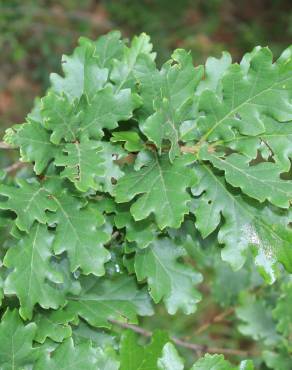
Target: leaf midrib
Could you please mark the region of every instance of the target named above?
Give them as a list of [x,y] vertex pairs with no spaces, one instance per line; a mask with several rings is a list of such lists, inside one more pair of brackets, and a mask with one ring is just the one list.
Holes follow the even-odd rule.
[[257,94],[249,98],[245,101],[233,109],[218,121],[201,137],[200,142],[201,143],[205,141],[216,128],[230,116],[234,114],[245,105],[248,104],[254,99],[258,97],[268,91],[273,89],[274,86],[281,83],[281,84],[286,82],[292,79],[292,77],[287,77],[289,78],[279,81],[278,80],[270,86],[270,87],[263,90]]

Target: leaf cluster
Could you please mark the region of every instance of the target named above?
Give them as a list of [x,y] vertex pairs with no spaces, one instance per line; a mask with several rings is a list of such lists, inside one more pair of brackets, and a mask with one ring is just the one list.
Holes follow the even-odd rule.
[[[244,56],[240,64],[233,64],[227,52],[219,59],[209,58],[204,66],[194,67],[190,53],[181,49],[175,50],[170,59],[158,70],[149,37],[143,33],[128,43],[115,31],[93,41],[82,37],[72,55],[63,57],[63,76],[51,74],[51,86],[44,97],[38,100],[24,123],[6,131],[5,142],[20,150],[20,160],[33,165],[33,170],[23,170],[13,179],[3,175],[0,187],[0,226],[4,231],[1,252],[0,288],[3,299],[0,338],[0,368],[73,369],[179,369],[185,368],[168,334],[157,331],[147,347],[139,346],[134,333],[127,332],[111,337],[113,324],[138,323],[137,316],[146,317],[154,314],[153,304],[162,303],[169,315],[179,312],[189,315],[195,312],[202,297],[200,288],[205,270],[220,250],[222,260],[216,259],[216,279],[214,283],[214,295],[219,303],[228,306],[238,296],[236,315],[241,322],[238,330],[269,347],[264,356],[267,365],[279,370],[284,369],[291,350],[291,311],[287,302],[291,297],[292,248],[291,213],[292,185],[290,169],[292,153],[292,49],[288,48],[275,62],[269,49],[258,47]],[[266,302],[251,295],[239,295],[248,279],[248,289],[284,281],[277,303]],[[221,355],[205,355],[191,369],[236,369]],[[234,278],[227,295],[220,292],[228,282],[228,275]],[[254,369],[250,360],[239,364],[239,369]],[[245,274],[246,265],[257,277],[257,283]]]

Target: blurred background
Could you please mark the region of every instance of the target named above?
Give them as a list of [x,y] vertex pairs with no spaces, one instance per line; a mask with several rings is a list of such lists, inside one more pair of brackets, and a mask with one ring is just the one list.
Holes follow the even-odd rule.
[[275,55],[292,42],[292,0],[248,0],[244,1],[228,0],[82,0],[0,0],[0,138],[6,128],[12,124],[22,122],[32,106],[34,97],[43,93],[48,85],[50,72],[60,72],[60,62],[62,54],[71,53],[81,35],[96,38],[101,34],[113,29],[120,29],[126,38],[143,31],[151,35],[160,63],[166,59],[174,48],[181,47],[192,51],[195,64],[203,63],[209,55],[219,56],[222,50],[229,50],[236,61],[243,53],[258,45],[269,45]]

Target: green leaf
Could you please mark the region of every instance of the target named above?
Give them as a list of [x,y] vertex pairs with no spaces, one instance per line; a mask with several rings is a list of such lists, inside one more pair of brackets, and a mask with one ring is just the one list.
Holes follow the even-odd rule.
[[149,160],[141,170],[137,171],[131,170],[123,177],[118,182],[115,191],[116,196],[115,198],[118,203],[128,202],[138,195],[140,195],[131,207],[130,211],[136,221],[142,220],[146,218],[152,213],[154,213],[156,221],[160,229],[167,227],[179,227],[186,213],[188,213],[188,205],[190,197],[186,189],[195,183],[195,174],[187,169],[190,159],[186,157],[178,158],[171,164],[167,156],[158,157],[158,154],[149,155]]
[[77,132],[80,125],[81,119],[81,112],[75,99],[72,103],[65,94],[59,95],[55,93],[50,91],[42,100],[42,104],[41,113],[44,121],[44,125],[46,129],[52,131],[50,138],[51,142],[55,144],[60,144],[61,140],[64,139],[68,142],[75,142],[77,138]]
[[124,147],[127,151],[132,152],[136,152],[142,150],[144,147],[143,143],[140,137],[137,132],[125,131],[116,131],[118,132],[113,132],[112,135],[111,141],[114,142],[125,142]]
[[117,358],[116,354],[112,348],[107,348],[104,350],[98,347],[97,352],[97,356],[98,358],[97,363],[98,369],[105,370],[119,370],[120,366],[120,364]]
[[180,129],[181,139],[187,142],[195,139],[199,140],[201,136],[201,132],[196,124],[196,120],[200,115],[198,111],[198,96],[205,90],[210,90],[216,92],[220,97],[222,90],[222,85],[221,81],[222,77],[232,62],[230,54],[224,51],[221,58],[219,59],[213,57],[209,57],[206,62],[205,67],[203,79],[201,79],[196,88],[195,95],[196,95],[195,100],[194,117],[197,118],[189,121],[182,122]]
[[118,121],[127,120],[132,116],[132,111],[138,106],[139,102],[133,98],[130,89],[124,89],[116,93],[110,85],[95,93],[89,101],[87,97],[83,96],[79,101],[70,102],[68,98],[64,95],[60,95],[50,92],[47,95],[42,101],[43,104],[42,111],[45,127],[53,132],[50,138],[53,144],[59,144],[63,138],[68,142],[76,142],[77,139],[86,136],[95,139],[100,139],[104,134],[103,129],[115,129],[118,125]]
[[264,116],[266,115],[275,119],[280,122],[288,121],[292,119],[292,106],[289,101],[288,86],[292,76],[292,72],[287,70],[280,65],[272,63],[272,54],[268,48],[260,48],[252,54],[247,72],[240,66],[236,64],[231,65],[225,73],[221,80],[222,86],[222,99],[219,99],[215,92],[207,89],[202,92],[199,102],[199,110],[205,115],[198,119],[197,124],[202,135],[202,139],[212,141],[221,139],[224,141],[232,139],[235,135],[234,128],[243,135],[249,135],[254,136],[265,132]]
[[94,139],[100,139],[104,134],[103,129],[111,130],[118,127],[118,122],[130,119],[133,115],[133,111],[140,103],[132,94],[130,89],[124,89],[117,92],[114,91],[112,86],[107,86],[95,94],[90,101],[86,99],[81,100],[79,108],[81,111],[80,127],[77,134],[80,136],[86,135]]
[[157,363],[158,360],[161,355],[164,346],[168,341],[168,337],[164,332],[156,331],[153,335],[152,340],[150,344],[144,347],[138,345],[136,336],[133,332],[127,331],[123,336],[120,345],[120,357],[121,365],[120,370],[159,370]]
[[285,351],[281,351],[280,353],[276,353],[271,351],[263,351],[263,358],[268,367],[269,368],[273,370],[288,370],[291,364],[291,354],[290,354]]
[[292,312],[291,308],[292,300],[292,282],[283,285],[281,297],[277,301],[275,309],[273,311],[273,317],[278,320],[277,329],[278,331],[288,338],[288,340],[291,340],[292,330]]
[[110,235],[102,230],[102,226],[104,222],[104,218],[94,206],[94,201],[85,207],[80,201],[69,194],[66,190],[60,191],[53,180],[46,185],[51,197],[55,202],[57,206],[56,213],[50,214],[49,222],[51,226],[56,225],[56,234],[53,245],[53,249],[56,254],[60,254],[67,250],[69,258],[71,272],[75,271],[80,267],[85,274],[91,273],[100,276],[105,274],[104,263],[110,259],[110,253],[102,246],[110,240]]
[[114,280],[98,280],[91,278],[83,279],[82,290],[79,296],[72,296],[68,298],[69,302],[66,308],[70,313],[74,313],[87,321],[93,326],[110,328],[111,325],[109,321],[111,319],[123,321],[127,320],[135,323],[137,314],[143,316],[147,316],[153,314],[148,294],[144,289],[139,290],[132,278],[123,275]]
[[136,69],[139,68],[139,60],[141,56],[146,55],[150,56],[152,60],[155,58],[155,54],[151,52],[152,50],[152,45],[149,36],[143,33],[137,37],[134,37],[129,48],[127,46],[124,50],[123,56],[121,60],[114,60],[113,65],[114,63],[113,69],[111,73],[110,79],[115,83],[117,87],[117,91],[119,91],[123,88],[133,88],[136,81],[135,72]]
[[[215,274],[211,289],[212,295],[215,301],[221,305],[227,308],[233,306],[237,302],[238,296],[240,292],[254,286],[251,282],[252,278],[252,273],[251,269],[248,269],[246,265],[241,270],[237,271],[233,271],[227,263],[218,258],[218,260],[214,261],[214,266]],[[224,287],[224,289],[221,288]]]
[[224,74],[229,67],[232,61],[230,54],[226,52],[223,52],[221,58],[219,59],[213,57],[209,57],[206,62],[205,67],[204,79],[202,79],[196,89],[196,94],[200,94],[207,89],[218,93],[220,95],[222,87],[221,84],[221,79]]
[[223,355],[219,355],[215,354],[215,355],[206,354],[203,358],[199,359],[193,366],[190,370],[234,370],[234,367],[226,360],[225,360]]
[[137,82],[139,94],[141,96],[143,103],[137,112],[137,115],[139,120],[140,126],[143,126],[143,122],[151,115],[154,113],[154,108],[153,103],[160,95],[161,78],[160,73],[156,66],[156,64],[151,55],[144,54],[139,56],[136,67],[134,73],[135,78]]
[[3,288],[4,282],[2,277],[0,274],[0,306],[1,308],[3,297],[4,299],[4,293]]
[[20,301],[21,306],[20,311],[21,316],[25,319],[31,318],[33,309],[37,302],[44,308],[57,308],[64,303],[64,298],[62,292],[54,288],[50,282],[58,283],[62,283],[62,275],[55,270],[50,262],[50,260],[53,254],[52,249],[54,235],[48,231],[45,225],[37,224],[32,227],[29,234],[23,237],[16,246],[10,247],[4,259],[4,265],[12,270],[9,274],[5,282],[4,291],[6,295],[16,294]]
[[209,166],[204,164],[195,167],[199,178],[198,186],[192,188],[192,192],[195,196],[202,195],[199,199],[198,205],[194,212],[196,216],[196,225],[204,238],[211,234],[220,224],[220,229],[218,233],[218,241],[226,245],[222,252],[222,258],[230,263],[233,268],[237,270],[242,267],[246,259],[247,248],[251,245],[254,246],[255,262],[267,282],[272,283],[276,277],[276,262],[278,261],[284,264],[288,271],[292,271],[292,257],[289,246],[292,239],[292,234],[288,227],[290,217],[283,213],[271,211],[267,206],[261,206],[236,193],[226,185],[223,177],[215,173]]
[[162,355],[163,356],[158,359],[158,366],[159,370],[182,370],[184,369],[184,365],[182,360],[178,354],[175,347],[171,342],[165,344],[162,351]]
[[228,183],[235,187],[238,187],[247,195],[261,202],[267,200],[278,207],[289,208],[292,197],[292,181],[286,180],[282,180],[280,177],[282,170],[278,165],[270,162],[265,162],[250,166],[250,158],[249,158],[239,154],[232,154],[224,158],[219,155],[213,154],[205,154],[202,158],[210,160],[215,167],[225,172],[225,177]]
[[78,322],[78,326],[74,326],[72,336],[76,344],[80,343],[81,342],[90,340],[96,348],[95,346],[108,349],[107,348],[111,349],[112,346],[116,344],[115,339],[116,339],[113,333],[111,332],[108,333],[102,330],[98,330],[94,327],[93,327],[83,320]]
[[35,180],[29,182],[22,179],[16,179],[17,186],[9,186],[4,184],[0,184],[0,195],[9,198],[5,201],[0,202],[0,209],[8,210],[9,209],[15,212],[17,216],[15,223],[19,229],[28,232],[35,220],[43,224],[48,221],[46,210],[55,211],[56,207],[53,200],[49,198],[46,189],[44,188]]
[[254,367],[253,361],[249,360],[243,360],[245,361],[241,361],[238,367],[238,370],[252,370],[256,369]]
[[21,157],[24,162],[34,162],[34,170],[36,174],[41,174],[45,169],[50,162],[54,159],[58,152],[59,148],[51,143],[50,139],[50,135],[48,131],[38,122],[32,121],[23,124],[20,128],[15,134],[15,143],[20,149],[20,153]]
[[100,67],[99,63],[99,59],[94,46],[81,40],[81,46],[76,48],[72,56],[68,56],[64,55],[62,58],[62,64],[65,77],[62,77],[54,73],[50,75],[53,90],[58,93],[65,93],[71,101],[76,98],[80,98],[83,93],[90,97],[92,95],[97,91],[101,89],[106,83],[108,76],[108,69]]
[[36,364],[35,369],[37,370],[41,370],[45,369],[50,370],[57,370],[61,369],[68,370],[78,370],[82,369],[95,370],[97,369],[97,350],[92,347],[90,342],[85,342],[78,345],[74,345],[73,340],[69,338],[61,344],[52,352],[48,352],[39,359]]
[[216,354],[214,355],[206,354],[203,358],[199,359],[193,366],[190,370],[237,370],[235,369],[242,370],[254,370],[254,367],[252,361],[242,361],[238,367],[236,367],[232,366],[230,362],[224,359],[224,357],[225,356]]
[[251,337],[255,340],[263,340],[266,345],[275,345],[279,341],[279,337],[276,331],[276,325],[272,317],[272,312],[270,308],[266,306],[262,300],[257,300],[253,297],[246,296],[243,298],[243,302],[236,310],[236,316],[244,322],[238,326],[239,331],[243,334]]
[[158,88],[160,95],[153,101],[155,113],[149,117],[142,125],[143,133],[161,149],[164,140],[171,141],[171,147],[169,153],[170,160],[173,161],[176,156],[180,154],[179,142],[180,138],[179,128],[183,122],[194,118],[192,108],[195,88],[202,77],[203,71],[201,67],[194,69],[191,55],[182,49],[179,49],[174,52],[170,61],[163,65],[159,77],[161,82]]
[[106,67],[107,68],[111,68],[114,59],[119,59],[122,57],[123,51],[125,47],[124,43],[121,39],[121,33],[118,31],[112,31],[102,36],[95,41],[93,41],[87,38],[83,37],[79,38],[79,42],[82,46],[86,46],[88,44],[95,49],[94,52],[94,56],[97,57],[96,63],[102,68]]
[[201,297],[200,293],[193,287],[202,280],[201,274],[197,273],[190,267],[186,266],[176,261],[187,254],[183,248],[176,245],[169,239],[159,239],[152,243],[147,249],[137,250],[135,258],[135,270],[139,281],[146,279],[150,289],[150,293],[156,304],[163,299],[170,314],[175,314],[178,309],[182,309],[184,313],[189,314],[195,312],[196,308],[196,304],[200,301]]
[[63,150],[63,154],[56,157],[55,162],[55,166],[62,166],[66,168],[61,173],[61,177],[66,177],[73,182],[78,190],[84,192],[90,189],[98,190],[97,176],[104,176],[105,168],[103,162],[103,158],[101,154],[102,148],[99,142],[83,138],[80,142],[77,141],[71,144],[66,144]]
[[34,340],[40,343],[44,343],[47,338],[49,338],[56,342],[63,342],[65,338],[69,338],[72,334],[72,329],[68,322],[72,321],[76,317],[72,313],[71,315],[64,311],[60,309],[56,311],[43,312],[37,313],[34,317],[34,321],[37,326],[37,328]]
[[145,248],[154,240],[157,233],[157,228],[155,224],[151,218],[146,219],[141,221],[135,221],[131,215],[129,211],[129,207],[125,207],[122,206],[118,206],[116,211],[117,213],[114,218],[115,226],[119,229],[126,227],[126,239],[130,242],[135,242],[139,248]]
[[292,142],[292,121],[283,123],[277,121],[269,117],[265,117],[265,132],[256,137],[236,135],[233,139],[226,143],[232,150],[235,150],[245,155],[255,159],[258,155],[258,151],[263,152],[265,149],[268,153],[268,155],[283,171],[289,171],[290,165],[290,159],[292,156],[291,150]]
[[102,150],[100,154],[103,162],[104,170],[104,175],[96,177],[99,184],[98,190],[102,192],[107,192],[113,194],[114,189],[114,185],[118,179],[120,179],[124,174],[119,165],[118,161],[122,159],[126,152],[118,145],[112,145],[111,143],[102,141],[100,143]]
[[36,326],[34,323],[29,323],[25,327],[16,310],[11,311],[7,309],[2,318],[0,325],[0,366],[1,370],[9,370],[26,368],[28,366],[32,366],[38,353],[38,350],[32,347]]

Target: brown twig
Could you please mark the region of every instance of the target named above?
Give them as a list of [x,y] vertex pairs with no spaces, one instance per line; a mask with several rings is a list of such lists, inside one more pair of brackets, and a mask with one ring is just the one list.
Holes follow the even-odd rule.
[[131,164],[135,161],[136,157],[136,154],[130,153],[125,157],[123,157],[114,161],[116,164],[121,165],[127,164]]
[[5,172],[10,173],[15,171],[26,165],[24,162],[21,162],[19,161],[3,169]]
[[[234,349],[228,348],[211,347],[199,344],[187,342],[176,337],[171,337],[172,342],[179,346],[189,349],[196,352],[205,353],[219,353],[227,355],[241,356],[244,357],[252,356],[256,356],[257,354],[256,352],[252,352]],[[114,324],[122,328],[131,330],[143,336],[147,337],[151,337],[153,333],[147,330],[136,325],[125,323],[117,320],[111,319],[109,321]]]
[[226,317],[230,315],[234,312],[234,308],[229,308],[229,309],[215,316],[201,326],[195,331],[195,335],[196,335],[200,334],[208,329],[212,324],[222,322],[225,318]]
[[186,146],[182,145],[184,146],[180,146],[180,149],[182,153],[187,153],[196,154],[199,150],[200,149],[197,145],[191,146]]
[[9,150],[12,149],[17,149],[13,147],[6,143],[2,141],[0,141],[0,149],[6,149],[4,150],[9,149]]
[[111,239],[104,245],[107,246],[108,246],[115,240],[119,237],[120,233],[119,231],[115,231],[111,236]]

